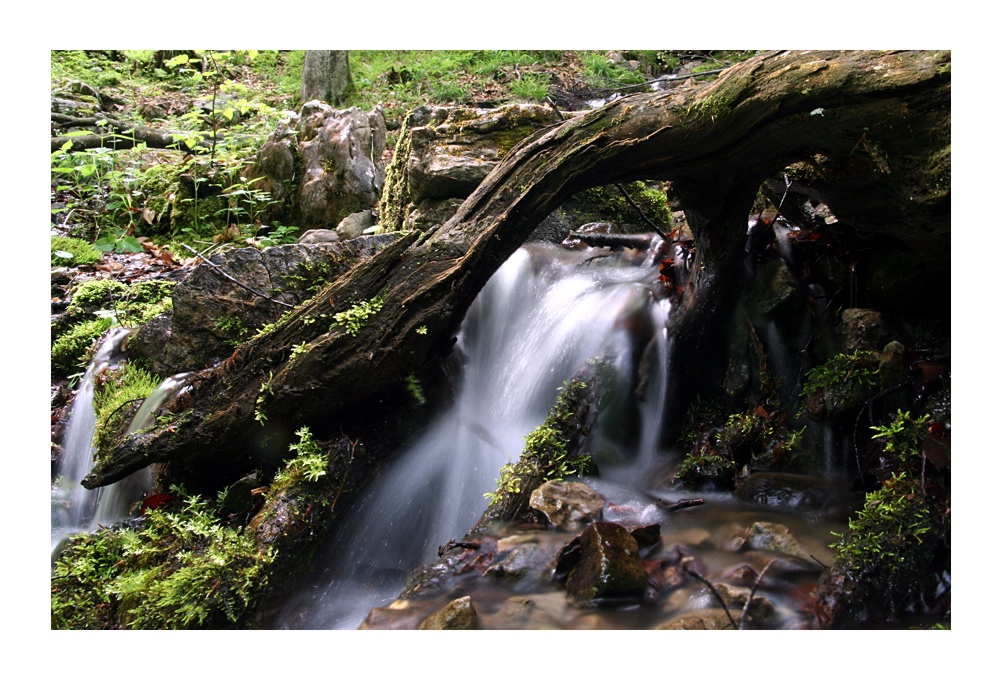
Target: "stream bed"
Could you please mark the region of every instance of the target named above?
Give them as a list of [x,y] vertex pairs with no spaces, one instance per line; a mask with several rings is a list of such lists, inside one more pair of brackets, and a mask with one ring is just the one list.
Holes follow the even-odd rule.
[[[746,626],[773,628],[806,628],[808,616],[796,607],[833,559],[829,545],[846,526],[847,509],[836,503],[800,503],[801,498],[786,496],[777,506],[736,499],[732,495],[680,492],[670,484],[670,472],[680,458],[659,445],[667,394],[669,301],[657,297],[655,247],[644,253],[626,249],[611,255],[596,249],[574,251],[547,244],[522,246],[494,275],[469,310],[457,343],[464,369],[455,403],[362,494],[318,558],[316,570],[290,598],[270,626],[296,629],[417,628],[431,614],[456,601],[471,603],[478,629],[644,629],[660,627],[723,627],[736,621],[752,589]],[[488,506],[483,494],[494,490],[501,466],[517,459],[527,435],[544,420],[560,388],[586,362],[599,357],[614,367],[614,384],[588,443],[601,475],[583,480],[606,499],[602,520],[659,534],[642,547],[641,555],[651,586],[642,598],[580,605],[553,577],[561,550],[580,532],[548,528],[543,525],[502,527],[458,555],[439,560],[439,547],[462,538]],[[669,505],[695,495],[702,504],[672,512]],[[408,587],[411,597],[398,597]]]

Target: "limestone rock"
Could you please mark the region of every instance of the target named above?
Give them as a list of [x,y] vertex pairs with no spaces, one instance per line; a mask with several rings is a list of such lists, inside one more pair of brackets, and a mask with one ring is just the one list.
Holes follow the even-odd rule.
[[[479,184],[512,147],[536,130],[559,121],[558,114],[549,107],[532,104],[511,104],[495,109],[457,107],[423,106],[412,110],[405,120],[393,160],[387,171],[387,190],[381,204],[382,226],[391,230],[402,228],[408,216],[424,200],[463,199],[472,193]],[[428,213],[431,207],[424,203],[422,211]]]
[[337,227],[336,232],[339,238],[343,240],[348,240],[362,236],[365,230],[375,225],[375,221],[371,210],[365,210],[349,215],[341,220]]
[[299,187],[299,224],[303,227],[329,227],[350,214],[376,206],[381,193],[384,180],[381,153],[385,145],[386,133],[384,115],[380,108],[366,113],[355,107],[341,111],[315,100],[303,105],[299,127],[299,151],[303,166],[303,174]]

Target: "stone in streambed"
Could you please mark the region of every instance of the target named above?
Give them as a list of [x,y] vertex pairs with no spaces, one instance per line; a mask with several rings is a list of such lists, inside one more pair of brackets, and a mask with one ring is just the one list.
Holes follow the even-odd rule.
[[543,513],[549,521],[559,529],[570,530],[578,529],[586,524],[600,520],[602,516],[605,500],[588,486],[579,482],[557,481],[549,481],[540,486],[532,492],[529,503],[532,508]]
[[443,608],[424,619],[418,627],[419,630],[473,630],[477,628],[477,615],[470,596],[464,596],[451,602]]
[[579,537],[579,558],[566,579],[566,588],[571,598],[578,604],[585,606],[598,605],[606,601],[625,602],[642,602],[647,586],[647,575],[639,554],[639,547],[635,538],[622,526],[606,522],[597,522],[587,527]]

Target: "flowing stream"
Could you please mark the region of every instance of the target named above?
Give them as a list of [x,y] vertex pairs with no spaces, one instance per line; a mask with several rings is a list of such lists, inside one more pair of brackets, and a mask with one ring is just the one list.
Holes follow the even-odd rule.
[[533,244],[519,249],[492,277],[470,309],[459,334],[458,350],[465,360],[461,386],[454,404],[375,482],[352,509],[327,554],[325,569],[287,604],[283,626],[295,628],[356,628],[371,609],[394,599],[411,569],[436,559],[438,546],[466,534],[488,505],[483,494],[494,490],[499,468],[519,456],[527,434],[544,420],[562,384],[590,359],[601,356],[615,365],[621,397],[610,400],[626,402],[644,356],[645,400],[623,416],[639,435],[629,442],[616,441],[615,416],[610,417],[599,438],[608,460],[629,462],[610,478],[623,483],[634,482],[657,457],[660,421],[666,395],[666,301],[656,301],[651,291],[658,271],[639,254],[629,263],[623,254],[593,259],[594,251],[574,252],[549,244]]
[[[94,401],[95,381],[104,371],[115,368],[124,358],[120,346],[129,329],[119,328],[109,332],[97,350],[79,384],[67,422],[63,438],[63,451],[58,475],[52,489],[51,512],[51,549],[53,561],[66,538],[74,534],[93,531],[100,526],[109,526],[129,517],[131,506],[151,491],[152,474],[149,468],[138,471],[124,479],[108,486],[90,490],[83,487],[80,482],[92,469],[93,443],[97,425]],[[185,373],[167,379],[156,388],[143,403],[129,425],[127,433],[131,434],[148,427],[153,423],[154,413],[164,401],[182,385]]]

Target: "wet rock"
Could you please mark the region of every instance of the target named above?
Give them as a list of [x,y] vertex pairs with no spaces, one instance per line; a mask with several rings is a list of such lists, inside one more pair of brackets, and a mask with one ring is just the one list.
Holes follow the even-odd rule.
[[470,596],[465,596],[452,601],[442,609],[423,620],[418,627],[419,630],[475,630],[478,626],[477,614]]
[[[772,627],[774,623],[776,614],[775,607],[769,599],[761,595],[754,595],[748,608],[746,604],[751,595],[751,587],[737,587],[724,583],[715,583],[713,586],[736,620],[742,622],[742,626],[746,629],[759,629]],[[741,617],[746,608],[746,618]]]
[[721,577],[724,582],[734,586],[747,587],[751,587],[756,583],[759,576],[759,572],[748,564],[739,564],[726,570]]
[[770,319],[783,320],[795,317],[805,309],[797,281],[787,265],[781,260],[770,260],[763,265],[751,285],[751,298],[762,315]]
[[880,312],[871,309],[855,308],[849,308],[842,312],[839,330],[842,336],[845,351],[849,353],[857,351],[879,351],[892,338]]
[[[906,348],[901,342],[891,341],[883,348],[879,357],[879,363],[878,374],[880,391],[886,391],[901,384],[910,378],[910,374],[904,354]],[[883,399],[883,411],[885,415],[895,414],[899,410],[906,410],[908,399],[907,391],[903,389],[887,394]]]
[[[684,613],[656,627],[656,630],[734,630],[732,622],[724,610],[720,608],[707,609]],[[733,620],[739,621],[738,616],[733,616]]]
[[497,614],[497,627],[504,629],[518,629],[523,627],[531,618],[537,607],[533,601],[525,597],[514,596],[504,602]]
[[571,598],[577,603],[585,606],[596,605],[609,601],[619,602],[626,601],[638,602],[642,600],[647,586],[647,576],[639,552],[639,547],[634,537],[622,526],[605,522],[598,522],[587,527],[575,541],[579,541],[579,559],[569,572],[566,581],[566,588]]
[[526,580],[541,582],[548,573],[549,556],[539,545],[530,543],[514,547],[506,556],[486,570],[484,574],[499,580],[509,582],[518,582]]
[[807,559],[808,555],[802,550],[798,542],[787,527],[780,524],[768,522],[756,522],[746,531],[746,547],[750,549],[773,551]]
[[761,472],[752,474],[737,482],[735,492],[737,497],[745,501],[765,505],[791,508],[815,510],[825,509],[834,506],[843,499],[842,490],[830,481],[820,476],[784,473]]
[[584,483],[564,481],[550,481],[541,485],[531,493],[529,504],[532,508],[542,512],[553,525],[562,530],[575,530],[589,523],[600,520],[605,503],[605,499]]
[[428,613],[434,606],[432,602],[416,602],[404,599],[399,599],[385,607],[375,608],[371,610],[366,618],[359,626],[358,630],[415,630],[428,617]]

